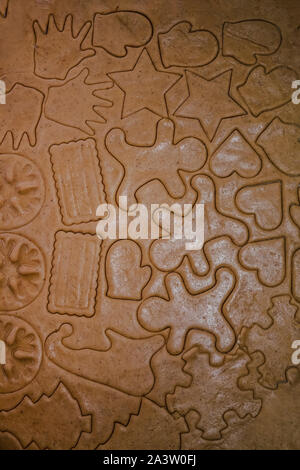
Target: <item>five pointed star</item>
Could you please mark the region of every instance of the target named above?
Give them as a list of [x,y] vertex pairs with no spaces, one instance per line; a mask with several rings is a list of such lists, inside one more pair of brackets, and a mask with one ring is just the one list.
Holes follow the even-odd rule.
[[179,79],[181,75],[173,73],[160,72],[155,67],[146,49],[143,49],[133,69],[128,71],[116,72],[108,74],[122,90],[125,93],[122,114],[122,118],[126,117],[145,108],[161,116],[168,116],[167,106],[165,99],[165,94]]
[[180,117],[195,118],[199,120],[210,141],[213,139],[222,120],[231,117],[240,116],[246,114],[243,108],[234,101],[229,94],[232,71],[228,70],[210,80],[205,79],[193,72],[186,71],[186,76],[189,92],[189,96],[177,110],[175,114]]

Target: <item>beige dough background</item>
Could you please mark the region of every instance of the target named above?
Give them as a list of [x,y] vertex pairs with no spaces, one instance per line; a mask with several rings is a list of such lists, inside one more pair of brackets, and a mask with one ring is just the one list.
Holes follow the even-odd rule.
[[[5,345],[6,363],[0,365],[0,449],[300,449],[299,366],[292,361],[293,343],[300,339],[300,105],[292,103],[292,82],[300,79],[300,5],[298,1],[128,0],[0,0],[0,78],[6,87],[6,104],[0,104],[0,339]],[[118,207],[118,196],[127,195],[129,203],[205,203],[205,243],[202,250],[187,251],[182,240],[99,240],[96,235],[97,205],[106,202]]]

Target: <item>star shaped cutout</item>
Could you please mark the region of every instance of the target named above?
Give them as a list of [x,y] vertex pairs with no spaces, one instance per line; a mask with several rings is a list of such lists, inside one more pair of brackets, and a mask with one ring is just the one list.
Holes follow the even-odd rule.
[[147,109],[160,116],[164,117],[168,116],[167,106],[165,96],[166,92],[183,76],[173,73],[161,72],[157,70],[147,50],[143,49],[133,69],[126,71],[109,73],[108,75],[121,89],[125,93],[122,112],[122,118],[126,117],[134,113],[143,109]]
[[228,118],[239,116],[246,114],[245,110],[230,96],[230,87],[232,74],[232,70],[228,70],[213,78],[208,80],[191,71],[186,71],[186,77],[189,93],[188,97],[179,107],[175,113],[176,116],[181,117],[194,118],[199,120],[210,141],[212,141],[222,120]]

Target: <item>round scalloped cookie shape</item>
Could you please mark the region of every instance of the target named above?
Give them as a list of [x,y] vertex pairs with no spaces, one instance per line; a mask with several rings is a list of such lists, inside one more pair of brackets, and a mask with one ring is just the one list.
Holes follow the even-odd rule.
[[39,369],[42,357],[42,346],[39,337],[30,324],[23,320],[12,315],[4,315],[0,314],[0,339],[5,343],[6,363],[0,365],[0,393],[11,393],[22,389],[34,379]]
[[153,28],[151,22],[146,15],[138,12],[124,10],[106,13],[96,13],[94,17],[92,43],[94,47],[101,47],[107,52],[118,57],[124,57],[127,53],[127,47],[140,47],[146,45],[152,37],[153,33]]
[[285,123],[278,118],[275,118],[263,131],[259,136],[256,143],[261,146],[275,167],[285,174],[291,176],[300,176],[300,142],[299,138],[300,134],[300,127],[295,125]]
[[8,230],[18,228],[32,221],[38,214],[44,202],[45,190],[44,182],[40,171],[37,166],[33,162],[26,158],[15,154],[2,154],[0,157],[0,230]]
[[223,56],[230,56],[245,65],[254,65],[257,61],[257,55],[270,55],[276,52],[279,48],[281,44],[282,38],[281,32],[277,25],[265,20],[259,19],[252,19],[236,22],[225,22],[223,26]]
[[22,308],[32,302],[39,294],[43,286],[45,278],[45,265],[43,256],[40,249],[32,242],[28,239],[19,235],[10,233],[0,234],[0,310],[7,311],[16,310]]
[[206,30],[193,30],[192,24],[186,21],[184,21],[174,25],[168,32],[158,34],[158,40],[159,48],[163,65],[167,68],[172,66],[187,67],[197,67],[206,65],[212,62],[217,57],[219,50],[219,46],[218,41],[214,34]]

